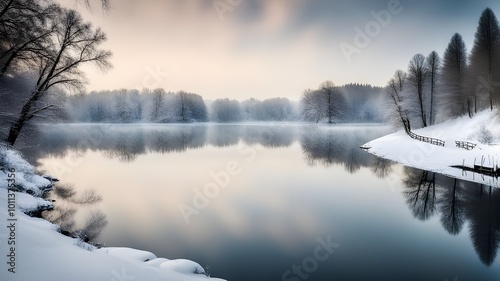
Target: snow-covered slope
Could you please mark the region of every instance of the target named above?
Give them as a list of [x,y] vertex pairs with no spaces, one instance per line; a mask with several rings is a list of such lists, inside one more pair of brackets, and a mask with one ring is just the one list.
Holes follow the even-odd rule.
[[[500,166],[500,122],[495,112],[483,111],[475,115],[472,119],[466,116],[414,131],[418,135],[440,139],[445,141],[445,147],[437,146],[411,139],[403,130],[372,141],[362,146],[369,152],[377,156],[397,162],[407,166],[436,172],[458,178],[475,182],[499,187],[500,185],[496,178],[484,176],[474,173],[451,167],[456,165],[472,167],[476,164],[491,167]],[[456,146],[455,141],[467,141],[477,145],[473,150],[466,150]]]
[[[30,217],[22,212],[31,211],[51,203],[23,192],[29,190],[37,195],[43,194],[43,190],[50,187],[50,181],[34,173],[34,168],[21,158],[19,154],[12,150],[0,145],[0,168],[5,168],[0,173],[0,281],[29,281],[33,280],[42,281],[134,281],[157,281],[166,280],[177,281],[222,280],[207,277],[204,273],[204,269],[197,263],[187,260],[170,260],[163,258],[157,258],[153,253],[127,248],[105,248],[97,249],[74,238],[67,237],[57,232],[57,226],[42,219]],[[20,184],[20,192],[12,192],[7,190],[8,180],[10,174],[15,174],[16,184]],[[15,201],[16,207],[14,211],[8,206]],[[10,168],[16,169],[13,173],[9,172]]]

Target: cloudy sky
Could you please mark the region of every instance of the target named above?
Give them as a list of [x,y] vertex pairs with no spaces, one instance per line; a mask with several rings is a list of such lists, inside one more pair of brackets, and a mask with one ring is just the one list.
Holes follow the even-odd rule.
[[113,0],[113,9],[105,16],[95,3],[92,13],[76,0],[59,0],[65,6],[79,10],[87,20],[102,28],[110,38],[104,47],[113,51],[113,69],[104,74],[92,68],[85,68],[89,82],[87,90],[100,90],[122,88],[152,88],[161,87],[172,91],[183,90],[197,93],[208,99],[226,97],[242,100],[252,97],[262,99],[270,97],[286,97],[297,100],[305,88],[316,88],[322,81],[331,80],[338,85],[349,83],[367,83],[383,87],[396,69],[405,69],[412,56],[418,53],[426,55],[435,50],[442,55],[452,35],[456,32],[462,34],[470,50],[480,14],[487,6],[500,16],[500,2],[496,0],[265,0]]

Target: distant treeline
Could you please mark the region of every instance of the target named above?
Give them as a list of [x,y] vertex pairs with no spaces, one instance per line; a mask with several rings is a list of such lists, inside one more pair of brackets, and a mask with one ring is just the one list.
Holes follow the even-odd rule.
[[[141,91],[124,89],[108,91],[91,92],[87,94],[80,94],[66,97],[55,115],[59,121],[67,122],[114,123],[130,123],[137,122],[160,123],[224,122],[258,121],[306,121],[310,120],[303,113],[303,103],[292,101],[286,98],[272,98],[263,100],[249,99],[241,102],[229,99],[205,100],[200,95],[181,91],[177,92],[168,92],[163,89],[159,88],[153,90],[145,89]],[[342,94],[342,115],[337,117],[335,122],[379,122],[383,120],[379,105],[383,92],[381,88],[358,84],[349,84],[344,86],[335,88]],[[61,99],[60,95],[56,98]]]

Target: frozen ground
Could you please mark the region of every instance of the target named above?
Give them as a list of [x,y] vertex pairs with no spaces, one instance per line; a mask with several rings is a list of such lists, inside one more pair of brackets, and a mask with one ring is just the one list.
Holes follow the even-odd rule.
[[[76,239],[65,236],[59,233],[56,226],[42,219],[30,217],[23,212],[35,211],[41,206],[46,207],[52,204],[38,197],[43,193],[44,189],[50,188],[50,181],[35,174],[34,168],[30,165],[16,152],[0,145],[0,172],[0,243],[0,280],[15,281],[39,280],[64,281],[101,281],[154,281],[166,280],[177,281],[222,280],[207,277],[203,268],[195,262],[183,259],[173,260],[158,258],[152,253],[128,248],[105,248],[97,249]],[[13,174],[10,178],[15,179],[16,187],[19,192],[8,191],[8,177]],[[16,206],[15,211],[9,208],[9,203],[15,202]],[[15,168],[15,172],[9,172],[10,168]]]
[[[422,129],[414,130],[415,134],[445,140],[445,147],[437,146],[415,140],[411,138],[403,131],[388,135],[372,141],[362,146],[369,152],[374,155],[400,163],[407,166],[436,172],[457,178],[498,187],[500,186],[497,178],[482,175],[477,173],[467,172],[451,167],[456,165],[472,167],[476,165],[482,165],[486,167],[495,167],[499,165],[500,155],[500,121],[496,112],[484,111],[475,115],[472,119],[467,116],[462,117]],[[455,141],[467,141],[478,145],[473,150],[467,150],[456,147]]]

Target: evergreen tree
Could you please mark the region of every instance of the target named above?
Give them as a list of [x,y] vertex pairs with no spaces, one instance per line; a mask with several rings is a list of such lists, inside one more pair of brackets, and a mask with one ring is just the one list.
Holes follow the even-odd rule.
[[495,15],[491,9],[487,8],[483,12],[480,18],[478,27],[475,36],[475,41],[470,56],[470,68],[469,79],[470,91],[474,93],[475,111],[477,111],[477,101],[481,102],[488,99],[490,109],[492,110],[494,102],[498,103],[500,99],[499,87],[493,82],[500,79],[500,30],[498,21]]

